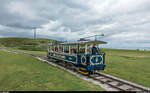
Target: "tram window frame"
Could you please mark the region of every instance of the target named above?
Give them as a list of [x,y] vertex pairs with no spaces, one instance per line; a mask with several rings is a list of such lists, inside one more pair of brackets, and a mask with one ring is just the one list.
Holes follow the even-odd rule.
[[51,53],[53,50],[53,46],[51,46]]
[[59,52],[59,45],[55,45],[57,46],[57,51],[55,52]]
[[[85,54],[85,45],[79,45],[79,49],[78,53],[81,54]],[[81,52],[81,50],[82,50],[82,51]]]
[[88,44],[87,47],[87,54],[91,54],[92,52],[92,45]]
[[55,46],[53,44],[53,52],[55,52]]
[[58,52],[58,48],[56,44],[55,47],[55,52]]
[[63,46],[61,45],[59,45],[59,52],[63,53]]
[[64,53],[64,46],[62,44],[62,53]]
[[56,46],[54,44],[54,52],[56,52]]
[[49,53],[51,50],[51,46],[49,46],[48,49]]
[[69,46],[65,45],[67,46],[64,46],[64,53],[69,53]]
[[52,44],[52,50],[54,53],[54,46]]
[[76,46],[73,45],[71,46],[70,47],[70,54],[74,54],[73,55],[77,54],[77,46],[75,45]]

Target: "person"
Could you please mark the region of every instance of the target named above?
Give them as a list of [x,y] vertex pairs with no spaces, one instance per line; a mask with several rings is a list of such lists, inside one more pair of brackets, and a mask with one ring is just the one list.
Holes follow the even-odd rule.
[[94,55],[98,54],[98,51],[96,47],[96,44],[94,42],[92,49],[92,54]]

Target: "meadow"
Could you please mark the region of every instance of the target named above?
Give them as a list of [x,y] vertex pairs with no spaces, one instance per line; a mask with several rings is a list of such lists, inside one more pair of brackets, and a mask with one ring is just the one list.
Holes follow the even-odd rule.
[[104,91],[104,89],[100,88],[100,87],[88,82],[81,79],[59,68],[51,66],[46,63],[43,63],[36,59],[32,57],[27,55],[23,55],[5,52],[1,50],[0,51],[0,91]]
[[[106,73],[115,76],[119,78],[121,78],[135,83],[148,87],[150,87],[150,78],[149,80],[150,74],[150,51],[144,51],[134,50],[130,50],[112,49],[100,49],[100,50],[105,52],[106,54],[105,60],[106,65],[106,69],[103,71],[101,72]],[[24,50],[23,48],[17,46],[18,47],[14,47],[6,48],[16,50],[39,55],[46,56],[46,47],[41,47],[42,49],[43,50],[35,48],[32,50],[36,50],[37,51],[32,51],[31,52],[32,48],[28,47],[28,48]],[[36,40],[30,39],[22,39],[25,40],[27,42],[37,42],[39,43],[35,46],[38,46],[42,44],[46,44],[53,41],[54,42],[53,40],[43,41],[43,39]],[[4,45],[0,47],[6,47],[4,43],[9,44],[9,42],[10,42],[12,42],[12,46],[14,41],[14,43],[18,42],[18,43],[20,42],[15,39],[16,40],[12,41],[11,40],[11,38],[8,39],[11,41],[8,42],[4,42],[5,41],[7,41],[7,38],[3,40],[1,38],[0,40],[1,46],[2,44]],[[23,44],[26,45],[27,44],[22,42],[22,44]],[[30,46],[30,43],[29,44]],[[19,45],[20,46],[21,44]]]
[[[106,53],[105,61],[106,65],[106,69],[103,71],[101,71],[101,72],[115,76],[119,78],[120,78],[139,84],[148,87],[150,87],[150,78],[149,80],[150,74],[150,51],[145,51],[133,50],[129,50],[113,49],[102,49],[100,50]],[[15,49],[18,51],[22,51],[24,52],[36,54],[46,56],[47,53],[43,51],[31,51]]]
[[135,83],[148,87],[150,87],[150,77],[149,79],[150,75],[150,51],[145,51],[133,50],[129,50],[113,49],[102,49],[106,54],[106,64],[107,66],[105,70],[103,71],[102,72],[115,76],[119,78],[121,78]]

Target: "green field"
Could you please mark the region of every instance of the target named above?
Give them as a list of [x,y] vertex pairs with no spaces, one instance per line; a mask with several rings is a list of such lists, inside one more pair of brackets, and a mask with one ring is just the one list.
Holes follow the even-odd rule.
[[[41,56],[46,56],[47,54],[47,52],[45,51],[33,51],[27,50],[23,50],[16,48],[7,48],[5,47],[5,48],[9,50],[13,50],[21,52],[29,53],[34,54]],[[3,48],[4,48],[4,47],[3,47]]]
[[[150,51],[146,51],[130,50],[126,50],[110,49],[102,49],[106,54],[106,66],[107,66],[105,70],[103,71],[102,72],[115,76],[119,78],[121,78],[135,83],[148,87],[150,87],[150,78],[149,80],[150,74]],[[30,51],[22,50],[18,50],[17,48],[18,51],[22,51],[24,52],[36,54],[46,56],[46,52]]]
[[141,85],[148,87],[150,87],[150,51],[146,51],[130,50],[125,50],[109,49],[103,49],[104,52],[105,50],[106,56],[106,64],[107,66],[105,71],[104,69],[104,73],[105,73],[121,78],[129,81],[134,82]]
[[[147,87],[150,87],[150,78],[149,80],[150,74],[150,63],[149,65],[150,59],[150,51],[144,51],[132,50],[128,50],[110,49],[100,49],[106,53],[106,68],[103,72],[117,77],[120,78],[136,83]],[[14,48],[10,47],[9,49],[14,49],[18,51],[21,51],[34,54],[46,56],[46,51],[38,51],[39,48],[34,48],[29,46],[30,47],[25,47],[25,51],[24,48],[21,48],[21,50],[18,46],[22,45],[26,45],[27,44],[22,42],[22,41],[16,41],[16,39],[11,40],[11,38],[7,39],[7,38],[5,39],[0,39],[0,44],[2,47],[6,44],[5,43],[9,45],[9,41],[10,42],[12,42],[12,46],[14,41],[14,43],[19,42],[17,43],[21,42],[17,47]],[[27,43],[32,41],[33,42],[38,42],[38,45],[35,46],[37,46],[41,44],[47,44],[48,40],[47,42],[42,41],[44,40],[36,39],[38,40],[30,39],[25,39],[25,40]],[[43,47],[41,48],[46,50],[46,47]],[[33,48],[33,50],[37,50],[35,51],[29,51]],[[7,40],[8,42],[6,42]]]
[[104,89],[100,88],[100,87],[88,82],[81,79],[63,70],[56,67],[54,67],[45,63],[43,63],[32,57],[27,55],[23,55],[5,52],[0,50],[0,91],[104,91]]
[[[148,87],[150,87],[150,81],[149,76],[150,78],[150,62],[149,64],[150,60],[150,51],[146,51],[130,50],[125,50],[109,49],[102,49],[106,54],[106,64],[107,66],[105,70],[103,71],[102,72],[115,76],[119,78],[121,78],[135,83]],[[36,52],[32,52],[21,50],[22,51],[30,53],[32,53],[36,54]],[[45,55],[46,54],[45,52],[41,52],[41,55]]]

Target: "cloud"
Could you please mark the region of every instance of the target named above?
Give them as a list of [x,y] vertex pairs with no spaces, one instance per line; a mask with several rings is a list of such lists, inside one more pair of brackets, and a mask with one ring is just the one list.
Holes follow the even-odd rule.
[[43,28],[43,29],[49,31],[47,30],[52,31],[54,30],[54,31],[62,25],[62,23],[61,22],[56,20],[56,21],[51,20],[46,24],[40,26]]
[[147,47],[149,46],[149,42],[150,13],[150,1],[148,0],[91,0],[90,1],[84,0],[29,0],[12,0],[14,1],[6,0],[2,0],[0,4],[0,12],[1,10],[0,19],[0,36],[16,36],[29,37],[33,37],[33,27],[37,27],[37,36],[44,38],[50,38],[59,40],[63,40],[74,41],[80,38],[102,33],[106,35],[100,39],[109,42],[108,47],[128,47],[141,46],[141,44]]

